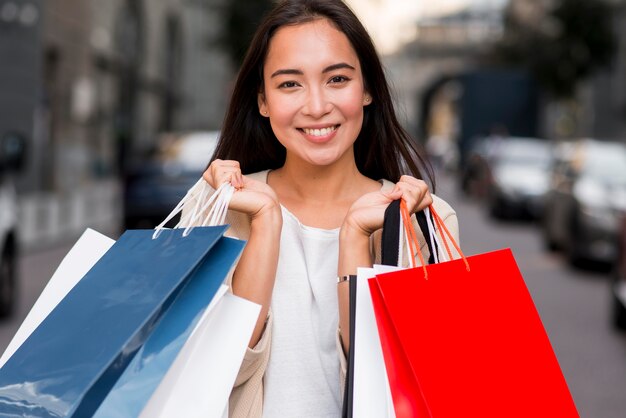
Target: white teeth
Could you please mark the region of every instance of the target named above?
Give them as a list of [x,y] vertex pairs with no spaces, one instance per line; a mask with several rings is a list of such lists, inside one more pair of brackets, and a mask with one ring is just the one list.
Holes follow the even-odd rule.
[[325,136],[329,134],[335,130],[336,128],[334,125],[333,127],[329,127],[320,129],[315,129],[303,128],[303,130],[307,135],[318,136]]

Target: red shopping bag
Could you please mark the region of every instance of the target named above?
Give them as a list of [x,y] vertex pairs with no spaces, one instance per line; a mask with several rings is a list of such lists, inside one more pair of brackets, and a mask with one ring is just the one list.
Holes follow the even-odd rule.
[[[412,417],[454,418],[463,417],[579,417],[576,408],[542,323],[511,251],[507,249],[436,264],[380,275],[369,282],[387,368],[397,418]],[[393,382],[394,370],[405,377]],[[406,376],[413,374],[412,383]],[[438,220],[438,227],[446,227]]]

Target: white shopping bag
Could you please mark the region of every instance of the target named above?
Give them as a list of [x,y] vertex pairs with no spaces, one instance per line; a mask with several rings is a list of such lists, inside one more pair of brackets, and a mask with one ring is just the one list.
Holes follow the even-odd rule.
[[147,418],[183,417],[190,418],[221,418],[227,416],[228,399],[238,373],[261,308],[258,304],[254,303],[226,292],[213,309],[205,313],[141,413],[140,417]]
[[376,265],[372,268],[357,268],[356,308],[355,321],[354,360],[353,400],[353,417],[374,418],[395,418],[395,414],[389,385],[372,302],[367,280],[378,274],[398,270],[399,267]]
[[[403,261],[405,257],[410,267],[416,267],[415,257],[411,252],[401,215],[396,226],[398,230],[396,246],[388,248],[397,248],[397,266],[383,265],[375,265],[371,268],[357,268],[357,277],[355,315],[354,326],[355,330],[354,343],[351,347],[354,351],[353,398],[352,404],[353,412],[352,417],[359,418],[395,418],[394,404],[388,378],[368,281],[377,275],[402,270]],[[441,248],[431,220],[429,210],[424,211],[429,231],[422,231],[429,241],[429,253],[432,252],[436,263],[441,256],[431,248]],[[394,227],[393,222],[387,223],[387,227]],[[389,214],[385,212],[385,222]],[[400,205],[398,201],[397,210]]]
[[85,231],[64,258],[28,314],[0,359],[1,368],[6,362],[58,304],[109,249],[116,241],[91,229],[86,229]]

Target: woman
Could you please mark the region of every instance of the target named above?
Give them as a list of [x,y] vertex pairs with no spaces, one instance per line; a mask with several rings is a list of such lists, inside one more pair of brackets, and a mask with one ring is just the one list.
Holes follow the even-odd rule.
[[248,241],[231,281],[232,292],[263,306],[230,401],[231,417],[333,417],[341,415],[341,385],[345,375],[345,352],[348,348],[348,286],[336,278],[355,273],[358,266],[370,266],[380,258],[380,233],[384,211],[392,200],[403,198],[413,213],[433,204],[454,235],[458,229],[455,212],[443,201],[430,194],[418,165],[426,166],[415,146],[396,118],[382,66],[369,35],[349,8],[340,0],[288,0],[278,4],[259,27],[239,73],[217,150],[203,178],[214,188],[229,181],[237,188],[229,207],[229,234]]

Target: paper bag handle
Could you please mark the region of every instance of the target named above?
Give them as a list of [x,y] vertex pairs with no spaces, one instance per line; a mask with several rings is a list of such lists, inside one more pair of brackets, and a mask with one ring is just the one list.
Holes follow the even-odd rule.
[[152,239],[156,239],[167,223],[183,210],[183,208],[193,199],[197,200],[190,214],[183,219],[183,217],[174,228],[185,228],[183,232],[183,236],[187,236],[193,228],[193,226],[208,209],[209,211],[201,225],[208,226],[222,225],[225,221],[229,203],[235,191],[234,187],[229,183],[224,183],[207,199],[208,192],[212,190],[202,177],[189,190],[186,194],[170,213],[160,224],[155,227],[155,231]]
[[[385,212],[383,224],[381,247],[381,263],[385,265],[398,266],[402,258],[402,245],[404,237],[409,238],[410,236],[406,229],[406,223],[401,214],[401,200],[397,200],[390,203]],[[438,250],[436,243],[429,239],[428,222],[425,212],[417,212],[415,216],[422,232],[427,239],[427,243],[430,253],[429,264],[434,264]],[[417,255],[415,250],[411,251],[413,256]],[[411,246],[410,239],[407,243],[407,247]],[[410,220],[407,224],[411,225]]]
[[[406,237],[411,267],[415,267],[413,260],[419,258],[424,269],[425,277],[428,277],[423,256],[420,249],[418,239],[410,219],[410,214],[405,202],[398,200],[391,203],[385,211],[381,250],[381,264],[397,266],[402,256],[402,236]],[[432,205],[415,214],[418,224],[427,244],[430,254],[427,264],[434,264],[439,261],[437,256],[442,242],[449,260],[455,259],[449,246],[452,244],[464,262],[468,271],[470,270],[468,261],[443,221]]]

